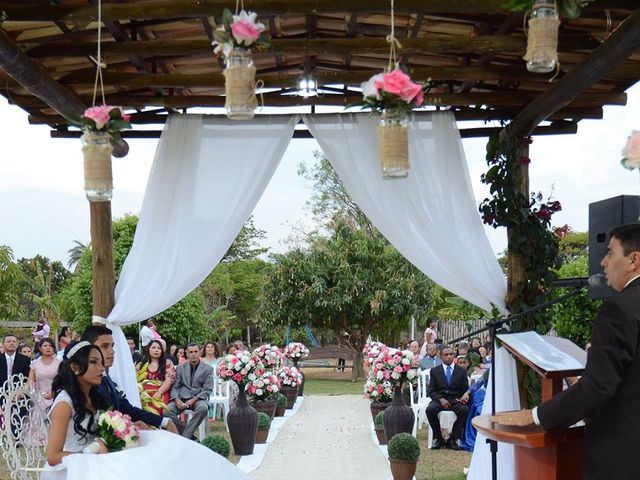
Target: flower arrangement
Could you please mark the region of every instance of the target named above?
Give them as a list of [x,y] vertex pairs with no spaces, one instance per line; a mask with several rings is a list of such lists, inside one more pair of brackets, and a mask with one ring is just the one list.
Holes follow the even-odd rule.
[[363,95],[363,108],[368,108],[376,112],[391,111],[397,116],[404,116],[414,108],[422,106],[424,102],[424,94],[431,87],[428,81],[426,86],[412,81],[410,77],[399,68],[396,68],[390,72],[377,74],[371,77],[368,81],[361,84]]
[[627,142],[622,152],[623,158],[621,161],[622,166],[630,170],[632,170],[636,168],[640,168],[640,131],[634,130],[628,138]]
[[98,420],[98,436],[110,452],[120,451],[121,450],[134,447],[138,445],[139,435],[138,427],[134,424],[129,416],[115,410],[111,410],[100,413]]
[[376,402],[388,402],[392,400],[394,392],[393,389],[393,384],[388,380],[380,380],[370,375],[367,380],[364,387],[364,398]]
[[260,346],[253,351],[253,355],[257,356],[261,361],[265,367],[276,366],[280,363],[283,357],[282,350],[278,347],[274,345],[269,344],[265,344]]
[[388,348],[380,353],[373,361],[371,369],[371,378],[375,378],[379,381],[389,381],[394,386],[400,385],[404,381],[415,383],[417,379],[417,370],[419,366],[417,359],[411,351],[407,350],[400,350],[392,348]]
[[265,27],[262,23],[257,21],[257,13],[241,10],[238,15],[233,15],[229,9],[224,9],[222,17],[222,21],[223,25],[213,32],[214,41],[212,43],[215,55],[222,55],[226,60],[234,49],[238,49],[247,50],[254,45],[260,48],[266,48],[269,44],[268,40],[263,37]]
[[309,351],[307,347],[303,344],[298,342],[290,342],[284,349],[284,354],[287,358],[292,359],[299,359],[307,357],[309,355]]
[[288,386],[294,388],[300,386],[302,382],[303,378],[301,374],[297,368],[293,367],[286,366],[278,370],[278,378],[282,386]]
[[280,389],[280,381],[277,375],[263,370],[259,370],[255,372],[256,378],[247,382],[245,386],[245,391],[253,398],[257,400],[264,400],[278,393]]
[[364,349],[363,347],[363,352],[365,359],[364,361],[367,367],[371,367],[375,358],[377,358],[382,352],[387,350],[388,348],[384,343],[375,341],[371,341],[366,343]]
[[117,106],[102,105],[92,107],[86,109],[81,117],[72,120],[73,124],[81,128],[86,132],[106,132],[115,137],[119,137],[119,132],[124,129],[131,128],[130,119],[130,115],[125,114],[121,107]]
[[224,357],[220,362],[218,367],[219,371],[219,377],[223,379],[231,380],[242,386],[255,380],[258,376],[255,372],[263,369],[262,363],[258,357],[250,352],[241,350],[234,354],[230,354]]

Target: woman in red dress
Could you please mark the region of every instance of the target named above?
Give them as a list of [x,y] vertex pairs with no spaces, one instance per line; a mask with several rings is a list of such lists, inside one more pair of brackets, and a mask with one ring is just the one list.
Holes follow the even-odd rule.
[[[146,374],[141,383],[144,390],[151,398],[146,403],[145,408],[161,415],[169,400],[170,390],[175,380],[175,370],[172,362],[166,358],[164,350],[161,342],[157,340],[152,340],[146,347],[141,372],[146,370]],[[153,399],[160,400],[165,406],[154,405]]]

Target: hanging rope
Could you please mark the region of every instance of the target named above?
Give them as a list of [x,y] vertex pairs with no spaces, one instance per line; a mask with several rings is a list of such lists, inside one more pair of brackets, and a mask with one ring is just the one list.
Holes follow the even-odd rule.
[[395,36],[395,28],[394,5],[394,0],[391,0],[391,30],[390,34],[386,38],[386,40],[390,45],[389,61],[387,69],[389,72],[395,68],[399,68],[399,64],[398,64],[396,47],[401,50],[402,46]]
[[103,63],[101,57],[101,30],[102,26],[101,11],[101,0],[98,0],[98,28],[97,51],[97,59],[90,55],[90,59],[96,64],[96,75],[94,83],[92,106],[95,107],[96,103],[95,104],[98,87],[98,82],[99,82],[103,106],[106,105],[102,72],[102,68],[106,68],[106,64]]
[[240,10],[244,10],[244,5],[243,0],[237,0],[236,3],[235,13],[237,16],[239,12],[239,8],[240,6]]

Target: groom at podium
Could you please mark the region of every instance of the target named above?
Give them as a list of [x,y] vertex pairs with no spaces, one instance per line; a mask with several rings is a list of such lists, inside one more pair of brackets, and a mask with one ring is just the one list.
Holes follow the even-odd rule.
[[523,410],[519,412],[503,412],[491,418],[499,424],[519,426],[540,425],[546,430],[569,427],[580,420],[585,420],[583,478],[588,480],[603,479],[631,479],[640,477],[640,456],[637,451],[640,440],[640,224],[628,224],[611,231],[607,254],[601,261],[607,280],[608,285],[620,293],[602,305],[593,328],[585,372],[579,381],[550,400],[531,410]]

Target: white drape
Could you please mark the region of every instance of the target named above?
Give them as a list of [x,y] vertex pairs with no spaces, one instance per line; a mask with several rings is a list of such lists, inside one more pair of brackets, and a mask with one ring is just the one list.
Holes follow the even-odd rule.
[[[520,409],[520,405],[515,358],[503,348],[498,348],[496,354],[496,412]],[[486,437],[478,432],[476,439],[469,472],[466,480],[486,480],[491,479],[491,455],[489,446],[486,442]],[[514,480],[514,452],[513,445],[503,443],[499,443],[497,461],[499,480]],[[490,414],[492,410],[491,405],[491,384],[490,379],[486,391],[485,399],[482,410],[482,414]]]
[[506,281],[484,232],[471,187],[465,156],[453,114],[441,111],[426,118],[413,117],[410,123],[409,141],[410,173],[406,179],[383,180],[378,163],[377,119],[369,115],[354,115],[302,116],[304,121],[340,177],[347,191],[372,223],[402,255],[436,283],[481,308],[490,311],[493,304],[505,313]]
[[170,116],[162,134],[151,171],[132,248],[123,266],[115,291],[115,305],[107,320],[107,326],[113,330],[116,347],[115,362],[109,373],[132,402],[139,404],[139,395],[129,351],[120,326],[139,322],[169,308],[198,286],[220,261],[254,208],[276,169],[290,141],[298,117],[262,117],[258,120],[237,122],[194,115]]

